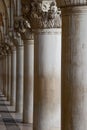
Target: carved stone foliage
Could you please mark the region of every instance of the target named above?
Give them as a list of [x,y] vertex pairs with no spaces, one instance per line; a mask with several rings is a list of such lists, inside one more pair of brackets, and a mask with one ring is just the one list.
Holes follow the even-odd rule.
[[61,13],[59,9],[57,8],[56,3],[56,2],[51,0],[47,1],[49,0],[39,1],[37,1],[33,0],[35,1],[31,2],[30,6],[23,3],[23,16],[25,17],[30,21],[31,27],[35,29],[36,28],[42,28],[40,29],[45,28],[60,28],[61,26]]
[[21,35],[21,39],[22,38],[24,39],[22,40],[33,39],[33,35],[32,32],[31,27],[28,21],[21,17],[19,17],[15,19],[14,27],[16,32],[17,32],[17,35]]
[[14,40],[13,42],[12,35],[13,35],[12,33],[10,37],[9,34],[4,36],[4,41],[5,45],[9,46],[10,47],[12,51],[16,49],[15,45],[14,44]]
[[1,54],[5,55],[11,53],[11,49],[9,45],[5,43],[2,43],[1,47],[0,45],[0,50]]

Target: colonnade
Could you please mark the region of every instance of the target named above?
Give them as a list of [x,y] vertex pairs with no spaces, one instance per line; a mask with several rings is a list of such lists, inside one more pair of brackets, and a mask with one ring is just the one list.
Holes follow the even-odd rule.
[[[87,77],[86,71],[87,65],[87,57],[86,59],[87,51],[86,43],[87,41],[87,31],[86,27],[87,19],[87,6],[85,1],[77,2],[72,1],[68,2],[62,0],[57,2],[57,3],[61,10],[61,14],[57,7],[56,3],[53,1],[43,1],[39,2],[33,1],[26,6],[26,2],[22,2],[23,12],[19,9],[18,14],[15,19],[14,24],[14,28],[15,34],[12,42],[15,45],[14,50],[11,45],[6,44],[4,48],[2,46],[2,52],[0,55],[0,68],[2,68],[0,72],[0,82],[3,93],[15,108],[16,112],[22,114],[24,123],[33,123],[33,130],[83,130],[87,128],[87,115],[86,117],[87,109],[87,102],[86,104],[87,96],[87,81],[86,77]],[[47,7],[46,9],[42,8],[45,4]],[[31,11],[27,9],[25,9],[31,7]],[[62,45],[61,42],[61,35],[62,33]],[[62,18],[62,27],[61,25],[61,16]],[[24,16],[20,16],[22,12]],[[61,28],[62,28],[62,32],[61,32]]]
[[[7,83],[6,84],[7,88],[3,86],[5,90],[3,91],[7,91],[7,96],[5,93],[5,95],[10,102],[12,106],[15,106],[15,110],[17,113],[21,113],[23,116],[23,122],[26,123],[33,123],[33,125],[34,129],[43,130],[48,129],[46,130],[53,129],[60,130],[60,101],[61,71],[61,28],[44,29],[43,31],[39,29],[38,30],[34,30],[33,34],[30,28],[26,29],[26,31],[24,32],[20,31],[20,29],[15,27],[16,30],[18,34],[14,37],[14,39],[15,43],[16,43],[14,48],[11,48],[10,55],[8,52],[7,55],[7,59],[5,56],[5,60],[7,60],[7,65],[3,64],[5,65],[3,73],[4,72],[5,72],[4,77],[8,78],[7,79]],[[22,19],[18,19],[18,23],[20,20]],[[22,22],[27,22],[23,20]],[[3,62],[3,60],[0,61]]]

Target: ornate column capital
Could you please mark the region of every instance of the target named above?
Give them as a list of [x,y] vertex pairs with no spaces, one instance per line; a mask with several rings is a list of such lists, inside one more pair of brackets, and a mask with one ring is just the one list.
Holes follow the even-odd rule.
[[23,44],[20,33],[16,32],[14,34],[13,40],[14,38],[14,43],[16,47],[21,46],[23,46]]
[[30,4],[31,5],[25,5],[27,4],[22,1],[22,6],[23,16],[27,18],[28,19],[30,23],[32,28],[34,29],[38,28],[40,29],[55,28],[60,28],[61,26],[61,18],[60,14],[61,14],[57,7],[56,2],[53,0],[51,0],[47,1],[49,0],[40,1],[36,0],[38,1],[33,0]]
[[76,0],[57,0],[58,6],[59,7],[61,8],[62,7],[77,6],[87,5],[87,0],[78,0],[80,1]]
[[34,39],[31,27],[29,22],[23,18],[21,17],[17,18],[16,18],[15,22],[14,26],[15,24],[15,28],[16,32],[17,32],[22,36],[20,37],[24,40],[33,40]]
[[6,55],[11,54],[11,47],[5,43],[1,43],[3,44],[0,46],[0,52],[4,54],[2,55]]
[[16,47],[19,46],[23,46],[23,44],[21,36],[20,31],[22,28],[21,29],[22,25],[22,19],[24,19],[20,16],[21,17],[17,16],[19,17],[15,17],[14,22],[14,30],[15,30],[13,38],[14,38],[15,43]]
[[[8,45],[11,49],[11,51],[14,51],[16,48],[16,46],[14,45],[12,37],[13,34],[11,34],[11,36],[7,35],[4,37],[4,41],[6,45]],[[10,33],[11,33],[11,32],[10,31]]]

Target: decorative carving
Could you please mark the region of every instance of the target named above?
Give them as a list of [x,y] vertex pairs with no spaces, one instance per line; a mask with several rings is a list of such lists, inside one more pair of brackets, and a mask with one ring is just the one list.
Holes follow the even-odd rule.
[[13,42],[12,37],[13,33],[12,35],[8,36],[10,35],[5,35],[4,38],[4,43],[10,47],[12,51],[16,49],[16,48]]
[[3,43],[0,48],[1,48],[1,52],[4,54],[2,55],[6,55],[11,53],[11,48],[8,44],[4,43]]
[[44,29],[45,28],[60,28],[61,26],[61,14],[60,9],[59,11],[56,5],[56,2],[51,0],[50,1],[44,0],[46,1],[35,1],[31,2],[30,7],[27,5],[26,6],[23,2],[23,16],[30,21],[31,26],[33,29],[38,28]]
[[15,19],[15,23],[14,26],[15,24],[15,29],[18,35],[21,34],[21,38],[24,40],[28,40],[31,39],[29,40],[34,39],[32,32],[31,27],[28,21],[21,17]]
[[19,46],[23,46],[23,44],[20,33],[18,32],[14,32],[14,36],[13,37],[15,46],[18,47]]

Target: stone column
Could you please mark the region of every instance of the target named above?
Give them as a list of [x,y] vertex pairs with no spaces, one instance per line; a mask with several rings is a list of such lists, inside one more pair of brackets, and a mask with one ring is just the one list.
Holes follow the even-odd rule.
[[[61,124],[62,130],[82,130],[87,129],[87,86],[87,72],[86,74],[87,66],[87,31],[86,27],[87,23],[87,6],[82,6],[86,4],[86,1],[71,1],[67,3],[66,0],[65,1],[66,3],[62,0],[57,4],[62,7],[63,5],[62,12],[62,55],[62,98],[62,122]],[[74,5],[76,6],[71,6]]]
[[20,31],[21,36],[23,40],[24,46],[24,95],[23,110],[23,122],[26,123],[33,123],[33,91],[34,85],[33,87],[34,83],[34,69],[33,71],[34,67],[34,38],[31,30],[30,25],[27,20],[26,20],[22,17],[18,17],[16,20],[16,25],[17,25],[19,26],[15,26],[15,28],[19,33]]
[[34,40],[32,39],[28,39],[24,40],[24,105],[23,109],[24,107],[23,112],[23,122],[26,123],[33,123],[33,91],[34,79],[33,75],[34,77],[34,71],[33,73],[34,69],[33,71],[34,67]]
[[[43,1],[41,2],[32,2],[31,6],[32,5],[31,9],[32,14],[30,16],[31,22],[32,20],[31,25],[34,30],[35,37],[34,50],[34,94],[34,114],[33,118],[34,118],[33,130],[60,130],[60,96],[61,76],[60,74],[61,70],[61,36],[60,21],[57,22],[57,17],[59,17],[59,15],[57,15],[58,10],[57,9],[55,2],[49,1]],[[46,5],[46,11],[44,10],[43,9],[44,5]],[[55,11],[54,9],[55,7]]]
[[3,94],[6,96],[4,97],[8,96],[6,94],[7,85],[6,87],[6,54],[4,54],[3,59],[2,69],[3,77]]
[[61,74],[60,76],[61,68],[61,64],[60,66],[61,60],[61,31],[58,29],[44,29],[42,33],[40,29],[35,35],[35,59],[34,63],[35,67],[34,76],[34,113],[34,130],[50,130],[48,129],[56,130],[60,130],[60,92],[61,94],[60,90],[61,82],[60,84],[61,78]]
[[11,63],[11,105],[14,106],[15,106],[16,100],[16,48],[14,46],[12,50]]
[[1,67],[0,76],[0,88],[3,94],[5,94],[5,90],[4,81],[4,55],[2,51],[0,54],[0,69]]
[[6,85],[5,90],[5,97],[7,97],[7,78],[8,80],[7,75],[8,77],[7,72],[8,72],[7,67],[8,62],[7,58],[7,54],[6,52],[5,63],[6,64],[5,67],[6,67],[5,70],[6,70],[5,73],[6,82],[5,87]]
[[9,50],[8,55],[8,80],[7,93],[7,100],[10,101],[11,97],[11,50]]
[[[9,70],[9,68],[8,65],[9,67],[8,62],[8,58],[9,60],[8,55],[8,51],[7,53],[7,96],[8,98],[8,92],[9,80],[9,72],[8,74]],[[8,100],[9,99],[7,99],[7,100]]]
[[5,56],[4,66],[5,64],[4,68],[5,66],[4,71],[4,79],[5,81],[4,86],[5,86],[4,90],[4,94],[7,99],[8,92],[8,88],[7,90],[8,86],[8,54],[9,50],[7,46],[6,45],[4,46],[5,54],[4,52]]
[[1,68],[1,77],[2,75],[1,79],[1,83],[0,83],[2,88],[2,92],[5,96],[5,55],[3,53],[2,57]]
[[3,49],[2,55],[4,59],[4,61],[2,65],[2,66],[4,70],[2,70],[3,74],[3,80],[4,90],[4,94],[7,99],[8,93],[9,79],[9,75],[8,70],[9,72],[9,66],[8,68],[9,64],[8,58],[9,60],[8,56],[11,51],[9,48],[10,47],[6,44],[8,43],[6,43],[2,45],[2,51]]
[[17,69],[16,72],[16,80],[17,78],[16,83],[16,112],[22,113],[23,111],[23,87],[24,81],[23,83],[24,79],[24,48],[23,43],[20,37],[18,39],[17,37],[17,42],[16,53],[17,51],[16,55],[17,53],[16,60]]
[[33,123],[33,96],[34,80],[34,39],[33,35],[31,31],[31,27],[30,29],[28,25],[29,23],[24,20],[20,22],[23,22],[22,27],[22,29],[25,29],[25,32],[22,32],[21,30],[21,35],[23,39],[24,43],[24,100],[23,115],[23,122],[26,123]]

